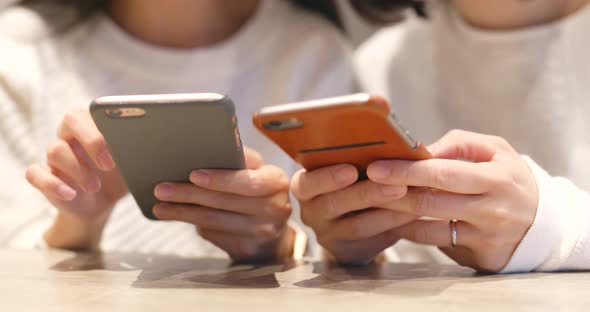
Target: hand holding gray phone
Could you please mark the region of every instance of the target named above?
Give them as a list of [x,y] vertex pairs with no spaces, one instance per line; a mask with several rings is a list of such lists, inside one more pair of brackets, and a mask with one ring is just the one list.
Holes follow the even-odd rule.
[[113,157],[142,213],[149,219],[156,220],[151,208],[159,202],[154,195],[154,187],[161,182],[183,182],[190,183],[189,176],[192,171],[198,169],[221,169],[238,170],[246,168],[233,102],[227,97],[211,93],[188,94],[137,95],[101,97],[93,101],[90,107],[92,118],[105,139]]

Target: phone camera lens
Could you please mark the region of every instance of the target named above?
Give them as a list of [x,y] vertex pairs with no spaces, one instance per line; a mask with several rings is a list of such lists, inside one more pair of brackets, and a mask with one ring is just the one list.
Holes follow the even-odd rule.
[[123,111],[120,109],[107,109],[106,112],[108,116],[115,118],[121,117],[123,115]]
[[274,131],[278,131],[289,130],[295,129],[303,127],[303,122],[296,118],[289,118],[291,119],[279,120],[272,120],[268,122],[264,123],[264,127],[267,129]]
[[267,122],[265,125],[266,128],[271,129],[279,129],[283,126],[283,122],[279,120],[272,120],[274,121]]
[[118,108],[108,109],[107,108],[106,113],[109,117],[118,119],[123,118],[137,118],[142,117],[147,113],[144,109],[136,107],[129,107],[127,108]]

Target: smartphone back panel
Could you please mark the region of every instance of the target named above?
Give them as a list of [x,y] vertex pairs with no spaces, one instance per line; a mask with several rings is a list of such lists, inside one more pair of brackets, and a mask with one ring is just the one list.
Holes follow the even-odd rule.
[[[255,115],[253,120],[256,127],[306,169],[311,170],[335,164],[353,164],[363,173],[371,162],[382,159],[395,159],[418,160],[427,159],[432,157],[425,147],[411,138],[390,113],[389,105],[383,98],[361,94],[331,99],[290,104],[268,108]],[[282,128],[280,124],[288,124]]]
[[[151,210],[158,201],[154,195],[154,189],[157,184],[163,182],[189,182],[189,175],[193,169],[244,169],[245,163],[233,103],[229,98],[214,94],[202,94],[190,95],[127,96],[119,97],[106,97],[95,100],[90,107],[91,114],[98,128],[104,136],[114,159],[139,207],[147,218],[156,220]],[[131,117],[118,116],[131,111]]]

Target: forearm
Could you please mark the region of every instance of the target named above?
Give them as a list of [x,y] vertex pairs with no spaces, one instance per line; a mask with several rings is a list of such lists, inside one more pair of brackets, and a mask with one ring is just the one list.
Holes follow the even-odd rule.
[[470,24],[478,28],[494,30],[511,30],[549,23],[558,20],[576,12],[590,2],[590,0],[498,0],[491,1],[487,0],[451,0],[458,13]]
[[97,220],[91,221],[83,220],[75,216],[63,212],[59,212],[56,217],[53,224],[45,233],[44,238],[48,246],[54,248],[79,250],[90,249],[96,249],[99,245],[103,229],[109,216],[97,218]]

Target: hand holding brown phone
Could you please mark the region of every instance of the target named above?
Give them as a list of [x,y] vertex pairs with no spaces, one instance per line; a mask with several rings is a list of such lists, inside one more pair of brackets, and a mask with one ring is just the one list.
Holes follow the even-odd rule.
[[353,264],[367,263],[399,239],[390,233],[395,228],[415,220],[416,216],[377,207],[404,197],[407,191],[407,186],[383,185],[364,179],[367,167],[374,161],[386,159],[401,159],[418,160],[431,158],[430,153],[423,145],[411,138],[390,112],[388,103],[382,98],[365,94],[353,95],[322,100],[275,106],[264,109],[255,116],[254,123],[266,135],[305,168],[295,174],[292,180],[292,192],[301,204],[301,214],[303,221],[314,230],[321,245],[340,263]]
[[391,112],[389,105],[383,98],[366,94],[356,94],[354,95],[268,107],[255,114],[253,121],[256,127],[297,162],[307,169],[312,170],[336,164],[352,164],[363,174],[369,164],[374,161],[382,159],[398,159],[417,160],[431,158],[430,152],[419,142],[414,140],[402,126]]

